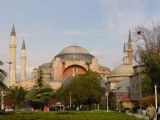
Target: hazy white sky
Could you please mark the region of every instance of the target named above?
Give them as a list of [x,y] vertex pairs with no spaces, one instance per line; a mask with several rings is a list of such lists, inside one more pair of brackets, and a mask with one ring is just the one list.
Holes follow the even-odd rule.
[[[124,42],[128,40],[128,32],[129,28],[131,31],[138,25],[150,25],[154,22],[159,22],[160,18],[160,0],[0,0],[0,59],[4,61],[8,61],[9,53],[8,54],[9,46],[9,36],[13,22],[15,25],[17,36],[17,73],[21,72],[20,71],[20,52],[23,36],[26,42],[27,56],[27,70],[29,75],[32,68],[41,65],[42,63],[49,62],[53,59],[55,55],[59,53],[63,48],[71,45],[71,44],[76,42],[76,44],[87,49],[91,53],[98,58],[100,64],[108,67],[113,68],[117,65],[122,63],[122,51]],[[6,69],[8,65],[6,63],[4,67]]]

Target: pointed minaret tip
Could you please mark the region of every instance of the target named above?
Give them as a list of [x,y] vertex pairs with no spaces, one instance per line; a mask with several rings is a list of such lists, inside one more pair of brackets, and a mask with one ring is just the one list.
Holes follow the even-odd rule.
[[126,53],[126,47],[124,42],[124,46],[123,53]]
[[131,37],[131,33],[129,29],[128,41],[128,42],[132,42]]
[[26,49],[25,44],[25,42],[23,38],[22,49]]
[[13,23],[12,30],[10,36],[16,36],[16,34],[14,25]]

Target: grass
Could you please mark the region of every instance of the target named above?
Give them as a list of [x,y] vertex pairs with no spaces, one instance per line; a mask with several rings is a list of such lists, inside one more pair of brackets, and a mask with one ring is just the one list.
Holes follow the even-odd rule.
[[0,115],[0,120],[145,120],[143,119],[138,118],[131,116],[130,116],[124,113],[112,112],[106,113],[108,112],[96,111],[77,111],[62,111],[58,112],[14,112],[8,114]]

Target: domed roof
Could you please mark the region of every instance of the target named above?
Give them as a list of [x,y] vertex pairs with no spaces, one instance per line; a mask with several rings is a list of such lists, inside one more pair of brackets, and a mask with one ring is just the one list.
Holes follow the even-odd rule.
[[133,66],[129,64],[122,64],[120,65],[113,70],[110,74],[110,76],[124,76],[122,75],[126,76],[129,76],[133,74],[134,70],[133,71]]
[[61,54],[89,54],[89,52],[85,49],[81,47],[76,45],[72,45],[72,46],[67,47],[63,49],[60,53]]
[[62,50],[59,54],[54,57],[57,58],[58,57],[62,59],[60,60],[66,61],[64,60],[74,59],[83,60],[87,62],[91,62],[94,57],[94,56],[90,54],[87,50],[81,47],[76,45],[72,45],[72,46],[67,47]]

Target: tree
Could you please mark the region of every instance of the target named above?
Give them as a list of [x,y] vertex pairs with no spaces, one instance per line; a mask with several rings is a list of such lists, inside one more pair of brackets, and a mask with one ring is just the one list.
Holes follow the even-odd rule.
[[93,104],[100,103],[101,97],[103,94],[104,96],[104,89],[101,88],[100,84],[101,76],[97,73],[89,71],[85,74],[77,76],[69,83],[67,85],[63,86],[57,91],[57,95],[59,100],[63,101],[63,103],[69,105],[69,95],[71,92],[72,102],[73,104],[77,106],[78,106],[82,105],[80,104],[87,105],[91,106]]
[[[160,26],[158,25],[149,28],[142,26],[138,26],[135,31],[138,35],[138,39],[136,36],[136,41],[139,41],[136,46],[137,46],[137,48],[135,54],[136,58],[139,58],[139,60],[136,59],[136,61],[140,61],[142,63],[138,63],[140,64],[144,63],[145,65],[145,72],[150,81],[147,82],[148,85],[144,85],[152,89],[151,92],[152,94],[154,91],[154,84],[158,84],[156,85],[160,86]],[[160,87],[158,87],[158,92],[160,92]]]
[[49,103],[54,93],[53,94],[53,89],[48,85],[44,83],[43,78],[43,73],[41,69],[38,73],[38,78],[36,84],[28,93],[26,97],[26,99],[27,103],[36,109],[40,109],[43,108],[44,105],[49,105]]
[[[6,78],[7,74],[3,69],[0,69],[0,88],[4,89],[5,87],[6,89],[6,86],[3,82],[4,79]],[[1,60],[0,62],[0,66],[2,66],[4,64]]]
[[109,107],[111,110],[115,110],[116,108],[116,97],[114,93],[113,92],[109,92],[109,96],[108,94],[109,98],[109,102],[108,100],[109,104]]
[[38,75],[37,84],[39,87],[42,87],[44,83],[43,78],[43,73],[41,69],[38,71]]
[[[152,103],[154,106],[155,104],[155,96],[153,95],[149,95],[142,98],[142,108],[145,109]],[[158,101],[156,102],[160,103],[160,95],[158,95],[157,98]]]
[[17,86],[14,86],[10,87],[7,91],[7,98],[9,98],[13,104],[15,108],[18,108],[23,106],[25,102],[25,97],[27,93],[27,92],[24,88],[20,86],[21,87]]
[[49,105],[50,99],[52,98],[53,94],[53,90],[50,86],[46,85],[44,85],[40,87],[33,87],[28,93],[26,97],[26,99],[27,103],[36,109],[40,109],[43,108],[44,105]]

